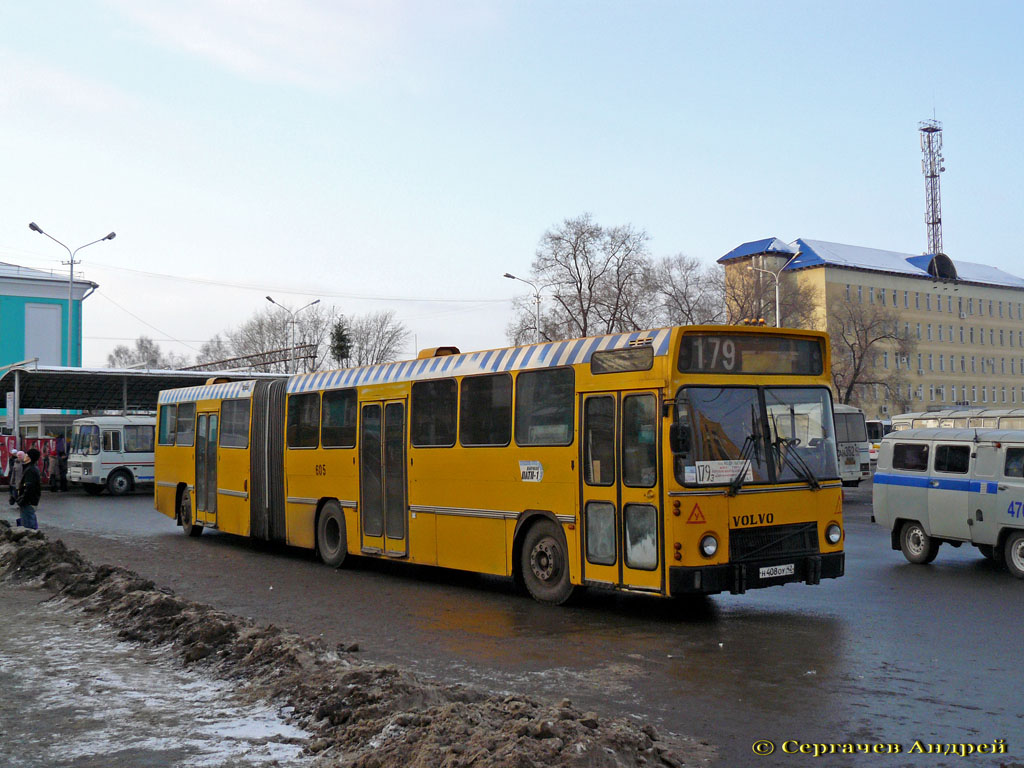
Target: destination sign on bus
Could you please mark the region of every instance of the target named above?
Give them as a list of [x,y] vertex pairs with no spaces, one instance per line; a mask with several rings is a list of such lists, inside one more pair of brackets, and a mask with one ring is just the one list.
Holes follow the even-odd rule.
[[758,334],[684,334],[681,341],[678,366],[681,373],[761,374],[776,375],[820,375],[823,370],[823,356],[820,340]]

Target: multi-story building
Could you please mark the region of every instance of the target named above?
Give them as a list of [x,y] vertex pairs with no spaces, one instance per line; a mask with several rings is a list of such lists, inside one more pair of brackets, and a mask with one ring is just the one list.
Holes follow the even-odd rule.
[[800,291],[804,296],[815,296],[814,327],[835,332],[835,320],[843,305],[884,308],[895,316],[899,331],[909,337],[915,349],[908,357],[898,354],[894,343],[879,344],[870,361],[869,379],[885,378],[898,383],[899,396],[876,384],[859,388],[854,402],[875,418],[899,410],[926,410],[959,406],[1024,407],[1024,280],[992,266],[952,259],[944,255],[914,255],[821,241],[798,239],[790,244],[772,238],[742,244],[719,260],[725,267],[728,287],[762,277],[774,292],[772,273],[779,274],[780,293]]

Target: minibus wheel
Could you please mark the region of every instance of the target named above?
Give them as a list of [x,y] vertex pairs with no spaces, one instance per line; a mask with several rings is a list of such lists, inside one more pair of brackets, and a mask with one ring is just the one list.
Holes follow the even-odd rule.
[[334,568],[340,567],[346,558],[347,550],[347,538],[343,511],[337,502],[329,501],[324,504],[317,523],[317,534],[316,541],[318,554],[325,564]]
[[179,516],[182,527],[183,533],[191,537],[197,537],[201,535],[203,531],[203,526],[193,522],[190,498],[188,491],[182,492],[181,501],[179,507]]
[[116,470],[108,476],[107,485],[109,493],[114,496],[123,496],[131,490],[132,484],[130,475],[125,470]]
[[909,521],[903,524],[901,531],[900,542],[901,550],[908,561],[915,564],[924,564],[931,563],[938,554],[939,542],[927,535],[920,523],[916,521]]
[[1005,554],[1005,563],[1007,568],[1013,576],[1019,579],[1024,579],[1024,531],[1014,531],[1007,537],[1004,550]]
[[532,597],[539,602],[555,605],[563,604],[572,595],[573,587],[570,581],[567,548],[561,531],[557,525],[549,519],[543,518],[533,523],[526,532],[520,556],[520,571],[522,580]]

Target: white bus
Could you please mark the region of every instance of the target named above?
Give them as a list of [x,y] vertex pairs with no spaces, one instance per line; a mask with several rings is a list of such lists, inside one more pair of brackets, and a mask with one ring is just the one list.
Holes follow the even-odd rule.
[[857,486],[861,481],[870,477],[870,444],[868,440],[865,417],[863,411],[852,406],[837,403],[833,406],[835,426],[835,434],[841,479],[844,486]]
[[154,444],[155,418],[151,416],[93,416],[76,419],[73,424],[68,459],[68,479],[71,483],[82,486],[87,493],[97,496],[105,488],[113,495],[119,496],[135,489],[138,484],[154,483]]
[[876,463],[878,456],[878,451],[882,439],[894,429],[891,420],[887,419],[874,419],[866,421],[866,425],[870,447],[870,462],[873,468]]

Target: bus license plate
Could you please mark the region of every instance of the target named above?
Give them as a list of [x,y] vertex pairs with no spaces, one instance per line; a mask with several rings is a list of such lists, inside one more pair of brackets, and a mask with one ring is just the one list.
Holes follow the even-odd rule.
[[795,564],[787,564],[759,568],[759,577],[763,579],[791,575],[795,573]]

